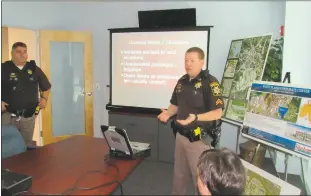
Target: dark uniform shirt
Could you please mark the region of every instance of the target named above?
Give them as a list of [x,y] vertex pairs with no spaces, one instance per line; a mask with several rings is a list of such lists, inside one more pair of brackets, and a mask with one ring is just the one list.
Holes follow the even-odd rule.
[[1,77],[2,101],[6,102],[13,108],[17,110],[28,109],[32,108],[37,106],[38,102],[38,87],[42,91],[46,91],[50,89],[51,85],[46,76],[40,68],[36,66],[34,61],[28,62],[21,71],[12,61],[8,61],[4,63],[2,63],[1,69]]
[[[178,107],[177,119],[182,120],[186,119],[190,114],[200,114],[215,110],[219,108],[224,108],[224,103],[222,98],[221,89],[218,80],[213,76],[208,73],[208,71],[202,71],[198,76],[191,80],[188,75],[185,75],[179,79],[173,93],[171,98],[170,103]],[[209,124],[211,122],[198,122],[194,125],[190,125],[186,127],[200,126],[204,126]]]

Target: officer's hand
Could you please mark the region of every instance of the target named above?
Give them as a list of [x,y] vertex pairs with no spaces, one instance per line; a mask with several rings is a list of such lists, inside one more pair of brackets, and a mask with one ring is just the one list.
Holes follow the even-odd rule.
[[169,120],[170,116],[167,110],[163,109],[161,109],[162,113],[157,116],[159,117],[157,117],[160,121],[165,123]]
[[42,98],[41,98],[39,102],[39,106],[42,110],[43,109],[46,107],[46,103],[47,103],[46,99]]
[[8,106],[8,104],[7,103],[2,101],[1,104],[1,110],[2,112],[6,110],[6,106]]
[[188,119],[182,120],[177,120],[178,123],[185,126],[186,125],[190,124],[191,123],[195,120],[195,115],[193,114],[188,114],[190,115],[186,118]]

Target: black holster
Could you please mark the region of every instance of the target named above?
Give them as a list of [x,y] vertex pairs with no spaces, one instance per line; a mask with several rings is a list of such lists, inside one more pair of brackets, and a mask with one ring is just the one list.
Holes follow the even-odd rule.
[[200,136],[195,136],[194,131],[195,129],[192,128],[192,129],[185,128],[178,123],[176,122],[176,118],[174,118],[171,123],[171,127],[176,138],[176,134],[177,132],[184,136],[188,138],[190,142],[198,141],[202,139],[200,138],[203,137],[208,134],[212,139],[211,146],[215,148],[218,143],[219,143],[220,139],[221,131],[221,127],[222,121],[220,120],[216,120],[212,122],[210,127],[201,127],[202,130]]
[[213,139],[211,143],[211,146],[215,148],[218,143],[219,143],[221,134],[221,128],[222,120],[218,119],[220,120],[216,120],[212,122],[212,126],[208,129],[206,131],[207,134]]

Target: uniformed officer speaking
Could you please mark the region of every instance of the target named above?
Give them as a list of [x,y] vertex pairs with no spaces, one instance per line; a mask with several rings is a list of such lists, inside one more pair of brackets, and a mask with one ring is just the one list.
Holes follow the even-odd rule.
[[[2,124],[11,124],[16,126],[20,132],[26,144],[27,145],[31,145],[34,131],[36,114],[35,113],[39,111],[38,105],[41,109],[45,108],[50,91],[51,85],[46,76],[40,68],[36,66],[35,62],[33,61],[28,62],[27,45],[21,42],[16,42],[12,47],[12,53],[11,51],[12,60],[1,64],[1,77],[2,99],[1,97]],[[41,92],[41,96],[39,99],[39,89]]]
[[176,134],[175,155],[174,169],[173,188],[172,195],[187,195],[187,190],[189,177],[192,176],[194,185],[196,188],[197,170],[197,165],[199,157],[203,151],[210,149],[210,143],[211,139],[208,134],[202,137],[202,135],[199,128],[211,123],[211,122],[221,118],[224,105],[219,84],[216,78],[208,73],[208,70],[202,70],[204,63],[204,51],[196,46],[187,50],[185,54],[185,67],[187,74],[180,78],[175,88],[170,101],[170,105],[167,110],[162,109],[162,113],[158,117],[159,120],[166,123],[171,117],[177,114],[176,121],[180,128]]

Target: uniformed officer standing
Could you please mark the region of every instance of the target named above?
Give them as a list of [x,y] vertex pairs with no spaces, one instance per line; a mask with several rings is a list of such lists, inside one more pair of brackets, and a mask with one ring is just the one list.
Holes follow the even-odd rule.
[[209,126],[211,122],[221,118],[224,105],[219,84],[216,78],[209,74],[207,70],[203,71],[202,69],[204,64],[204,51],[196,46],[187,50],[185,56],[185,67],[187,74],[180,78],[175,88],[170,101],[170,105],[167,110],[162,109],[162,113],[158,117],[159,120],[166,123],[171,117],[177,114],[176,120],[179,128],[176,135],[175,154],[173,186],[172,195],[186,195],[187,193],[188,181],[191,174],[192,176],[194,186],[196,187],[197,165],[199,158],[202,152],[210,148],[210,143],[211,139],[208,134],[205,135],[201,132],[202,128]]
[[[39,112],[37,110],[45,108],[50,91],[51,85],[46,76],[40,68],[36,66],[35,62],[33,61],[28,62],[27,47],[25,43],[17,42],[12,47],[12,60],[1,64],[1,77],[2,99],[1,97],[2,124],[11,124],[16,126],[19,130],[26,144],[31,146],[33,137],[36,115],[34,114]],[[39,99],[39,89],[41,96]]]

